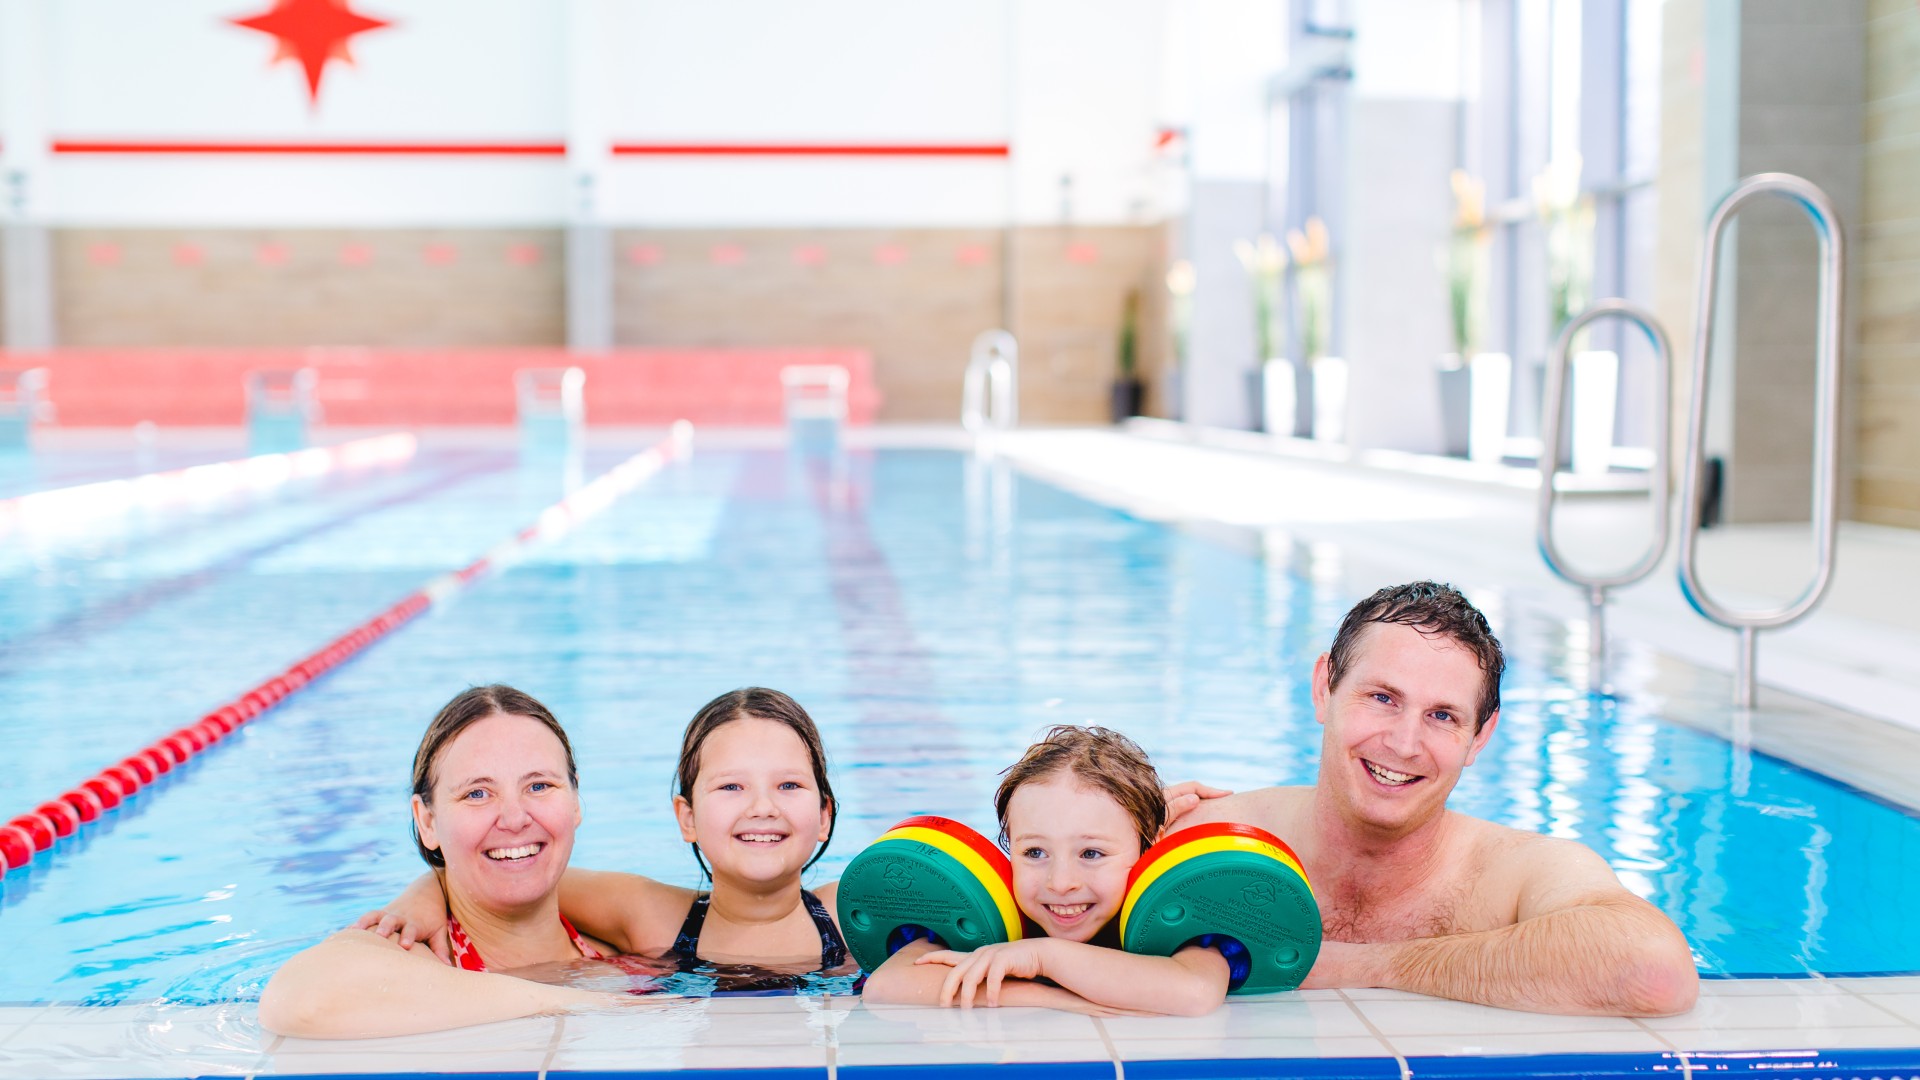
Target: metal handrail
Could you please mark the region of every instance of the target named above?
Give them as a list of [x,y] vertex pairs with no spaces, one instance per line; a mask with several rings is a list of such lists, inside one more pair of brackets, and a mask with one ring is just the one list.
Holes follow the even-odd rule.
[[[1615,298],[1597,302],[1565,325],[1555,341],[1547,361],[1541,452],[1538,461],[1540,477],[1536,529],[1538,549],[1552,573],[1586,591],[1589,603],[1590,685],[1599,689],[1605,654],[1605,607],[1608,590],[1632,584],[1649,575],[1665,556],[1669,542],[1671,410],[1670,405],[1671,346],[1665,330],[1651,313],[1625,300]],[[1614,316],[1638,324],[1654,349],[1654,413],[1657,428],[1654,439],[1654,461],[1650,472],[1653,542],[1643,557],[1626,569],[1610,574],[1584,573],[1573,568],[1562,556],[1553,539],[1552,519],[1556,496],[1555,477],[1562,465],[1561,431],[1565,416],[1568,355],[1574,336],[1592,322]]]
[[[1743,709],[1753,704],[1757,630],[1787,626],[1809,612],[1820,601],[1833,575],[1837,506],[1837,444],[1844,281],[1844,234],[1837,212],[1827,194],[1808,180],[1785,173],[1764,173],[1742,179],[1717,205],[1707,224],[1696,319],[1694,387],[1689,419],[1687,456],[1682,477],[1682,537],[1678,574],[1685,599],[1705,618],[1739,632],[1733,703]],[[1781,607],[1750,611],[1737,610],[1712,598],[1700,582],[1697,569],[1697,543],[1703,510],[1698,495],[1705,463],[1705,422],[1721,235],[1737,209],[1750,198],[1773,193],[1793,200],[1811,217],[1817,232],[1820,252],[1811,502],[1814,534],[1814,577],[1799,597]]]
[[1016,339],[1008,331],[997,329],[983,332],[973,341],[970,359],[963,377],[961,423],[966,431],[977,434],[989,429],[1003,430],[1016,426],[1018,419],[1018,348]]

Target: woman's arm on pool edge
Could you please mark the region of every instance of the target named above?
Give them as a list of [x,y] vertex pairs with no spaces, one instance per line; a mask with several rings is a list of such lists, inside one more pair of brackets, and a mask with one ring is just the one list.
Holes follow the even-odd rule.
[[263,1027],[284,1035],[316,1039],[380,1037],[427,1032],[586,1007],[618,1005],[625,1000],[615,995],[537,983],[505,975],[448,968],[427,954],[403,949],[394,941],[360,930],[343,930],[291,958],[270,980],[261,997],[258,1016]]

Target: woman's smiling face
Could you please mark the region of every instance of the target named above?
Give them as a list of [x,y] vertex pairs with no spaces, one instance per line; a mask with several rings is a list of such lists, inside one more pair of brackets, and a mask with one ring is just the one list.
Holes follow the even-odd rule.
[[422,842],[445,857],[447,890],[468,903],[505,913],[538,903],[554,893],[567,864],[581,813],[576,791],[568,781],[566,749],[547,726],[528,717],[496,713],[468,726],[440,751],[434,765],[432,805],[415,798],[414,811]]
[[1121,911],[1129,871],[1142,853],[1134,821],[1110,795],[1082,784],[1064,771],[1019,786],[1008,801],[1006,825],[1012,860],[1014,897],[1020,909],[1050,937],[1086,942]]

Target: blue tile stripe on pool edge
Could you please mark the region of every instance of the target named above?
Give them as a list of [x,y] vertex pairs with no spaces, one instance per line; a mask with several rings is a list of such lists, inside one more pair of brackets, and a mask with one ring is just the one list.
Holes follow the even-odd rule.
[[[1603,1080],[1639,1080],[1697,1072],[1730,1078],[1786,1077],[1801,1080],[1920,1080],[1920,1046],[1827,1050],[1716,1051],[1633,1053],[1580,1053],[1481,1057],[1259,1058],[1203,1058],[1124,1062],[1127,1080],[1252,1080],[1270,1077],[1298,1077],[1313,1080],[1398,1080],[1404,1059],[1407,1076],[1448,1080],[1593,1077]],[[446,1080],[455,1074],[462,1080],[618,1080],[660,1080],[691,1076],[730,1080],[827,1080],[827,1067],[794,1068],[585,1070],[534,1070],[452,1074],[443,1072],[302,1073],[303,1080]],[[882,1080],[959,1078],[987,1073],[1000,1080],[1107,1080],[1115,1075],[1115,1061],[1102,1061],[838,1066],[836,1075]]]

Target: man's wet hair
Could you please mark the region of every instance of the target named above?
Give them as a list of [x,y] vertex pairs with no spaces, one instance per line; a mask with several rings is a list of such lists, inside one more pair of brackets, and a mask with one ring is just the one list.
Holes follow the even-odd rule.
[[1505,667],[1502,648],[1483,614],[1454,587],[1426,580],[1382,588],[1352,608],[1343,618],[1328,656],[1329,689],[1337,686],[1353,661],[1353,652],[1363,631],[1371,624],[1396,624],[1410,626],[1427,637],[1443,636],[1475,654],[1484,677],[1474,727],[1476,734],[1500,707],[1499,685]]

